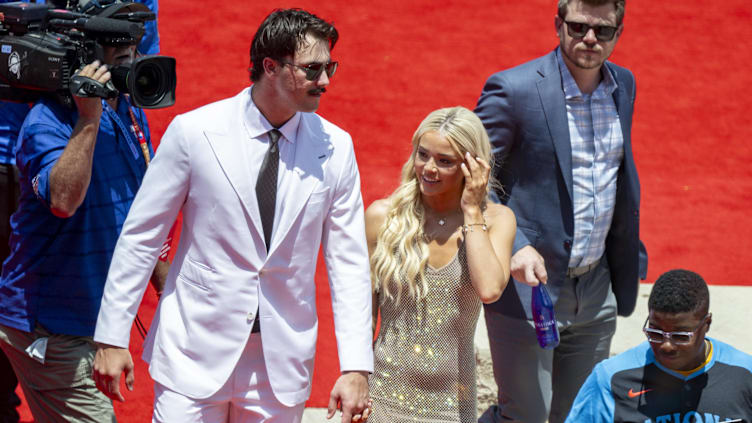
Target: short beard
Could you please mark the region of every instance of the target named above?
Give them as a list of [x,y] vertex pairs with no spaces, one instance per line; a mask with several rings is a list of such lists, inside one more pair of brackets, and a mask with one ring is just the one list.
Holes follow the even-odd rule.
[[574,58],[569,55],[567,50],[564,47],[563,42],[560,45],[560,50],[565,57],[576,67],[582,69],[597,69],[601,67],[605,61],[605,59],[599,63],[590,66],[586,66],[581,64]]

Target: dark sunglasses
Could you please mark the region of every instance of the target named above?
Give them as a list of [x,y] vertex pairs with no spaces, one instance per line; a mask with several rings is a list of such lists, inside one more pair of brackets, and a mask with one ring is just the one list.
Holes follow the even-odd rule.
[[304,71],[306,79],[310,81],[317,81],[325,69],[327,74],[329,78],[333,77],[338,67],[338,62],[318,63],[313,63],[305,65],[298,65],[290,62],[280,61],[281,63],[292,66],[296,67]]
[[562,19],[567,26],[569,36],[576,38],[584,38],[591,28],[594,32],[596,39],[600,41],[611,41],[614,37],[618,28],[618,27],[603,25],[599,25],[591,26],[585,23],[568,21]]

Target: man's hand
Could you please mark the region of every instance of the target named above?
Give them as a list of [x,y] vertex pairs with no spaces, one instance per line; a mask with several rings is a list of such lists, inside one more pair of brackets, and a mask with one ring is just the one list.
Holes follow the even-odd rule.
[[368,396],[368,373],[363,371],[349,371],[343,373],[336,382],[331,392],[328,408],[327,419],[331,419],[334,415],[339,403],[342,411],[341,423],[362,422],[366,420],[370,412]]
[[[79,115],[79,119],[94,120],[98,122],[101,116],[102,111],[101,98],[97,97],[81,97],[74,95],[73,98]],[[106,64],[101,64],[97,59],[95,61],[85,66],[76,73],[76,75],[86,77],[103,84],[107,83],[111,79],[111,75]]]
[[125,383],[128,390],[132,391],[135,378],[134,375],[134,364],[130,353],[127,349],[104,344],[99,344],[94,360],[93,371],[93,378],[98,389],[113,400],[123,402],[126,400],[120,392],[120,379],[123,372],[126,374]]
[[527,245],[516,252],[511,259],[511,273],[514,279],[530,286],[536,286],[540,283],[546,284],[547,280],[547,274],[543,257],[538,253],[536,249],[529,245]]

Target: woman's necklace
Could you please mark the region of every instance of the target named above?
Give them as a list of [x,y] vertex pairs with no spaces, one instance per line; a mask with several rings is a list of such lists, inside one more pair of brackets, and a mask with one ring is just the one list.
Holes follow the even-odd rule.
[[444,226],[450,221],[454,219],[459,214],[455,211],[454,211],[442,216],[438,217],[432,217],[427,214],[426,216],[427,220],[435,220],[438,224],[438,225],[443,227]]
[[[435,217],[426,215],[426,219],[427,223],[434,222],[438,225],[438,231],[431,231],[430,235],[424,228],[424,238],[428,241],[446,236],[446,229],[453,225],[453,223],[458,215],[456,212],[454,212],[441,217]],[[454,232],[453,230],[452,233],[456,232],[456,227]]]

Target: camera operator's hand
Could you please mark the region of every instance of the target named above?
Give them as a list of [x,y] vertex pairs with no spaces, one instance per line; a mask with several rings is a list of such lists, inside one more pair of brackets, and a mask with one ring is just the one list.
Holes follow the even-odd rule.
[[[75,95],[73,96],[79,115],[79,119],[96,120],[98,122],[102,112],[101,98],[97,97],[80,97]],[[106,83],[112,78],[107,65],[97,60],[85,66],[76,73],[76,75],[89,78],[102,84]]]

